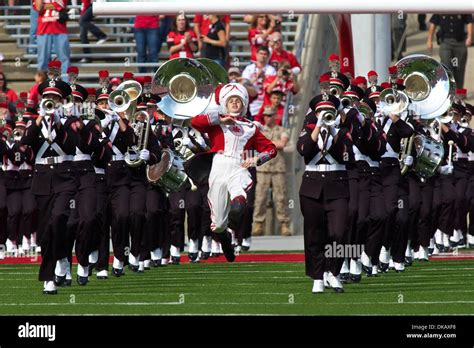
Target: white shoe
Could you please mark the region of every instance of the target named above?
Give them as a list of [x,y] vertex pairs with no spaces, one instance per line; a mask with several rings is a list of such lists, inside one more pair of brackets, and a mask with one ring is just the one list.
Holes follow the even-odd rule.
[[97,272],[96,277],[99,279],[104,279],[108,278],[108,272],[107,270],[103,270],[99,272]]
[[0,249],[0,260],[1,260],[5,259],[6,255],[6,253],[4,249],[3,250],[3,246],[1,246]]
[[94,250],[94,252],[93,250],[89,256],[89,262],[90,264],[94,264],[98,262],[98,252],[99,254],[98,250]]
[[145,260],[144,263],[144,268],[147,269],[151,268],[151,260]]
[[170,255],[173,257],[180,257],[181,253],[180,254],[180,249],[173,245],[171,245],[170,250]]
[[442,234],[441,230],[437,229],[434,236],[435,242],[435,243],[439,245],[443,245],[443,232]]
[[199,242],[197,239],[195,240],[190,239],[189,241],[188,252],[191,253],[196,253],[198,252]]
[[[349,262],[347,258],[345,258],[341,268],[340,273],[349,273]],[[351,261],[352,263],[352,260]]]
[[78,263],[77,275],[81,277],[88,277],[89,275],[89,267],[87,266],[83,266]]
[[394,263],[392,257],[390,257],[388,264],[389,262],[389,269],[391,269],[395,268]]
[[202,246],[201,248],[202,252],[211,252],[212,242],[212,237],[210,236],[204,236],[202,242]]
[[394,267],[396,272],[403,272],[405,270],[405,266],[403,262],[402,263],[394,262]]
[[235,255],[239,255],[242,249],[243,248],[239,245],[237,245],[234,249],[234,251]]
[[343,288],[341,281],[340,283],[340,278],[338,274],[338,276],[334,276],[331,272],[328,272],[327,279],[328,282],[330,287],[331,288],[337,292],[342,292],[344,291]]
[[158,260],[162,258],[162,249],[160,248],[158,248],[150,252],[151,256],[151,259],[155,261],[156,260]]
[[28,252],[30,248],[30,244],[28,238],[25,236],[23,236],[22,241],[21,248],[24,253],[26,253]]
[[325,288],[330,288],[330,285],[328,281],[328,276],[329,272],[324,272],[323,277],[323,283]]
[[324,284],[323,280],[314,280],[313,284],[312,293],[323,293],[324,291]]
[[414,252],[414,260],[419,260],[420,258],[420,250],[422,247],[420,246],[418,251]]
[[412,258],[412,260],[414,256],[414,252],[413,250],[410,246],[408,242],[408,244],[405,252],[405,257]]
[[139,265],[138,272],[142,273],[143,271],[144,273],[144,261],[139,261]]
[[67,258],[65,258],[58,260],[56,263],[55,271],[55,275],[62,277],[64,277],[66,274],[68,270],[68,266],[69,262],[68,262]]
[[433,238],[430,238],[429,247],[427,248],[432,249],[434,249],[435,245],[434,240]]
[[445,233],[441,234],[443,235],[443,244],[445,248],[449,248],[450,246],[449,235]]
[[252,237],[247,237],[249,238],[244,238],[242,241],[242,249],[248,251],[250,249],[252,240]]
[[435,246],[434,246],[432,255],[438,255],[440,253],[438,248],[437,247],[435,243]]
[[453,235],[449,237],[450,242],[454,243],[458,243],[462,237],[462,233],[458,230],[454,230],[453,233]]
[[372,267],[372,264],[370,259],[366,253],[365,254],[365,250],[361,255],[361,262],[365,267],[370,268]]
[[122,268],[123,270],[124,264],[124,263],[120,261],[115,257],[114,256],[113,263],[113,268],[121,270]]
[[474,245],[474,236],[468,233],[467,236],[467,242],[472,245]]
[[139,265],[139,261],[137,257],[136,257],[131,253],[129,253],[129,264],[133,266],[137,266]]
[[[355,260],[351,259],[350,264],[350,274],[356,275],[360,275],[362,272],[362,264],[360,260]],[[341,272],[342,274],[342,271]]]
[[212,240],[211,245],[211,253],[214,254],[218,254],[219,252],[220,243],[219,243],[214,240]]
[[36,251],[40,256],[41,252],[41,246],[37,246],[36,249]]
[[16,244],[11,241],[12,240],[7,239],[6,244],[7,253],[11,253],[12,255],[12,256],[16,257],[18,253],[18,249]]
[[419,253],[418,251],[419,256],[419,260],[421,260],[428,261],[429,259],[428,253],[428,249],[429,248],[420,246],[419,249]]
[[163,258],[161,260],[161,265],[165,266],[168,265],[169,259]]
[[378,267],[375,265],[372,266],[372,271],[371,275],[373,276],[377,276],[378,272]]
[[57,293],[57,289],[54,283],[54,281],[46,281],[45,280],[44,285],[43,293],[53,294]]
[[390,256],[390,252],[383,246],[382,246],[379,257],[380,262],[385,264],[389,263]]
[[108,39],[107,35],[106,37],[101,39],[96,42],[97,45],[100,45],[104,43],[108,40]]

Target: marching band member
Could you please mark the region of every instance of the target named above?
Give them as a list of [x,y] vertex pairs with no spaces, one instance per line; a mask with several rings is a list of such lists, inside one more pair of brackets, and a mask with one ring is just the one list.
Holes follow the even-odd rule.
[[[470,171],[468,192],[467,196],[468,204],[469,221],[470,221],[468,230],[466,236],[467,248],[474,248],[474,224],[470,222],[474,220],[474,151],[470,150],[468,154],[469,170]],[[466,118],[469,125],[473,117],[474,112],[474,106],[466,102]],[[471,128],[471,137],[474,136],[474,132]]]
[[[6,198],[7,194],[6,191],[4,174],[3,165],[0,168],[0,245],[3,245],[0,248],[0,260],[4,259],[6,255],[6,251],[4,247],[6,243],[7,239],[7,217],[8,213],[6,203],[7,202]],[[5,114],[4,110],[6,110],[7,106],[6,104],[0,104],[0,109],[2,112],[0,115],[0,155],[2,159],[6,153],[6,143],[7,139],[12,131],[11,125],[6,122]]]
[[[75,178],[72,161],[74,156],[77,144],[77,134],[73,119],[61,119],[62,110],[56,106],[71,94],[71,89],[68,84],[59,80],[47,80],[39,86],[39,92],[44,100],[52,99],[52,113],[45,109],[46,105],[42,105],[38,118],[29,124],[22,139],[22,143],[31,147],[35,154],[35,171],[32,183],[32,192],[35,196],[39,210],[39,231],[43,228],[41,239],[41,247],[42,261],[39,274],[39,280],[44,282],[44,294],[57,294],[56,284],[60,285],[64,283],[68,264],[66,240],[67,236],[67,222],[75,192]],[[55,267],[58,260],[59,264],[58,277],[55,277]]]
[[330,112],[335,113],[339,105],[339,100],[335,97],[324,94],[313,98],[310,103],[311,112],[307,115],[297,145],[297,150],[304,159],[306,167],[300,189],[300,199],[301,209],[304,219],[304,236],[306,275],[314,280],[312,292],[319,293],[324,291],[323,274],[329,272],[327,278],[329,285],[335,292],[343,292],[343,287],[340,281],[339,274],[344,258],[326,257],[325,252],[325,246],[329,244],[343,244],[347,236],[349,189],[346,164],[354,160],[352,148],[353,143],[348,129],[342,127],[339,131],[334,127],[325,127],[324,112]]
[[[238,228],[243,210],[247,201],[247,192],[253,183],[250,175],[247,169],[253,165],[261,165],[277,155],[275,145],[265,137],[255,125],[244,118],[247,112],[249,98],[247,91],[241,84],[229,83],[221,88],[219,92],[219,103],[222,109],[222,114],[215,112],[205,115],[198,115],[192,119],[192,127],[202,133],[208,133],[211,145],[212,165],[209,177],[209,189],[208,198],[211,209],[211,228],[218,238],[227,261],[232,262],[236,259],[231,242],[231,234],[228,229],[234,230]],[[245,152],[256,150],[260,153],[255,156],[250,156]]]

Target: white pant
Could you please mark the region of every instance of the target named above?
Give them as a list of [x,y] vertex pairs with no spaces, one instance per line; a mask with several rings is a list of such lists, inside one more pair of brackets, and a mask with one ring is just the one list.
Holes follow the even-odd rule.
[[224,156],[220,154],[216,154],[213,159],[212,167],[209,178],[209,184],[208,199],[211,211],[211,230],[218,233],[226,230],[228,221],[228,216],[230,209],[230,201],[238,196],[247,197],[246,192],[251,186],[253,182],[250,174],[248,170],[242,167],[241,160]]

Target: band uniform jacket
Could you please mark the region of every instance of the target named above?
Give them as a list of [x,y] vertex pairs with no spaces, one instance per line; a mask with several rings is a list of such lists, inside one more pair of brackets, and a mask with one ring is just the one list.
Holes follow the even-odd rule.
[[[55,125],[52,128],[52,142],[50,143],[47,138],[47,122],[44,117],[41,126],[38,126],[35,121],[30,121],[21,140],[22,144],[30,146],[35,154],[36,158],[60,157],[60,155],[54,148],[56,144],[65,155],[75,155],[77,143],[77,134],[73,118],[63,119],[64,123],[59,127]],[[33,194],[38,195],[48,195],[54,192],[62,192],[71,190],[75,188],[75,179],[72,162],[67,161],[62,163],[49,165],[39,164],[35,165],[31,189]],[[43,146],[47,149],[42,151]],[[41,149],[42,153],[38,153]]]
[[[326,199],[349,198],[348,174],[346,170],[325,172],[310,171],[306,170],[303,175],[302,183],[299,194],[310,198],[319,199],[322,193]],[[323,141],[321,133],[317,142],[312,141],[311,134],[315,127],[317,120],[314,111],[307,115],[297,143],[297,150],[303,157],[306,165],[310,164],[320,152],[322,157],[316,164],[329,164],[318,144],[319,141]],[[354,155],[352,149],[353,144],[349,130],[346,128],[340,128],[335,139],[327,133],[328,138],[327,144],[331,143],[327,151],[336,162],[341,165],[345,165],[354,161]]]

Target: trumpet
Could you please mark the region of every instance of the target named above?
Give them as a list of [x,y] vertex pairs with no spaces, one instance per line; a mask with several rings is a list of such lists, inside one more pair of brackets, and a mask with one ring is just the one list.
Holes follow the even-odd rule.
[[142,92],[142,87],[140,83],[132,80],[127,80],[119,85],[116,90],[111,93],[108,100],[109,107],[116,112],[126,112],[127,119],[131,121],[135,114],[136,104],[138,98]]
[[336,113],[333,111],[327,110],[323,110],[325,111],[322,111],[320,116],[322,119],[325,127],[330,127],[334,125],[336,121]]
[[329,94],[339,98],[343,94],[343,90],[340,86],[331,84],[329,88]]
[[54,100],[50,99],[43,99],[40,104],[40,109],[44,110],[44,111],[47,115],[51,115],[54,114],[56,106],[56,102]]
[[353,106],[353,102],[352,98],[348,96],[345,96],[340,99],[340,100],[344,108],[352,108]]
[[391,113],[397,115],[401,114],[408,109],[409,104],[409,100],[407,95],[403,92],[392,88],[387,88],[382,91],[380,95],[380,106],[381,110],[388,114]]
[[15,142],[20,142],[24,134],[24,130],[23,129],[15,128],[12,133],[12,140]]

